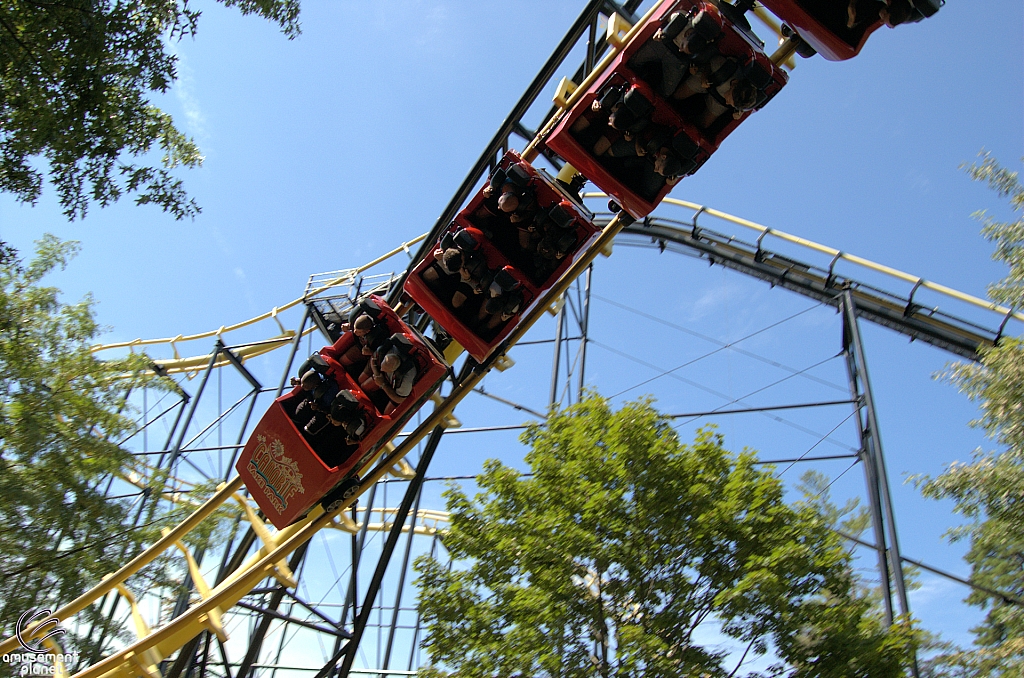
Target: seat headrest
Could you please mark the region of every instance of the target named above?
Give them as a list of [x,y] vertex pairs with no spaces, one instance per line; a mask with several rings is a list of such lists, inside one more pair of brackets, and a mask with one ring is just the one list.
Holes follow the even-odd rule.
[[352,307],[348,317],[348,322],[353,325],[355,321],[360,315],[366,314],[375,320],[380,317],[382,311],[381,306],[371,299],[366,298],[359,301]]
[[623,87],[620,85],[615,86],[611,86],[600,93],[599,98],[600,103],[603,109],[610,110],[612,106],[622,98],[622,91]]
[[454,246],[465,251],[475,251],[479,246],[479,244],[472,233],[465,229],[462,229],[454,234]]
[[572,227],[574,221],[572,213],[559,203],[554,205],[549,211],[548,216],[557,227],[561,229],[567,229]]
[[692,140],[685,132],[680,132],[671,140],[671,147],[680,158],[689,159],[693,158],[699,150],[699,145]]
[[360,305],[362,312],[376,319],[380,314],[382,309],[378,303],[371,299],[366,299],[360,302]]
[[501,186],[505,182],[506,176],[506,170],[499,167],[492,174],[489,179],[489,183],[492,187],[497,188]]
[[669,21],[663,26],[663,33],[668,39],[672,40],[684,30],[689,23],[689,17],[686,13],[678,12],[670,16]]
[[523,188],[528,185],[530,178],[530,174],[524,167],[517,163],[509,166],[506,172],[508,180],[510,181],[518,187]]
[[740,65],[737,59],[733,58],[726,58],[725,62],[720,65],[711,75],[709,79],[714,88],[732,79],[739,69]]
[[568,232],[557,239],[556,244],[557,249],[562,252],[568,252],[577,242],[576,236],[574,232]]
[[693,27],[697,34],[704,38],[709,42],[717,38],[721,33],[721,26],[718,19],[706,10],[700,10],[692,20]]
[[755,61],[749,64],[744,70],[744,75],[757,89],[762,90],[772,83],[772,74],[764,68],[761,64]]
[[511,273],[506,266],[495,274],[494,279],[494,283],[498,284],[503,291],[510,291],[519,286],[519,282]]
[[439,241],[439,245],[442,250],[446,250],[455,246],[454,234],[451,230],[447,230],[441,237]]
[[394,333],[391,338],[391,340],[394,346],[399,347],[412,348],[413,344],[412,340],[407,336],[403,333]]
[[664,163],[663,174],[666,178],[678,176],[682,173],[682,160],[677,155],[669,154],[665,159]]
[[654,104],[648,99],[637,88],[633,87],[627,92],[623,98],[623,103],[629,111],[639,118],[643,117],[650,113],[654,108]]
[[360,409],[360,403],[356,396],[350,391],[346,389],[341,389],[335,397],[332,407],[336,407],[344,411],[354,411]]

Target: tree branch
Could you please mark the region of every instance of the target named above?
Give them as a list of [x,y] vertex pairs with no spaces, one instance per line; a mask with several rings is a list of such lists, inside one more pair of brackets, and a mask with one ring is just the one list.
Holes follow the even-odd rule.
[[743,664],[748,653],[755,643],[756,642],[756,638],[751,640],[748,644],[741,657],[739,662],[727,678],[732,678]]

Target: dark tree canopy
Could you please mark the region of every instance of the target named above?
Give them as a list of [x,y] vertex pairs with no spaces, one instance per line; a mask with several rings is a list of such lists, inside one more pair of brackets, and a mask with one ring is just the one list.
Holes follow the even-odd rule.
[[[748,452],[735,455],[724,450],[721,437],[705,430],[691,445],[682,444],[669,422],[645,403],[631,403],[614,413],[601,398],[591,397],[525,432],[531,478],[491,460],[478,480],[481,493],[472,499],[454,487],[447,492],[452,528],[442,539],[453,560],[451,568],[427,556],[418,560],[421,611],[428,630],[424,643],[432,663],[422,675],[511,676],[900,676],[907,665],[915,635],[906,623],[885,629],[876,608],[855,583],[850,556],[815,503],[785,504],[781,483]],[[726,638],[736,652],[722,650]]]
[[[66,215],[71,219],[83,217],[92,202],[105,206],[131,192],[137,204],[155,203],[179,219],[196,215],[200,209],[170,170],[201,165],[202,158],[195,142],[176,128],[170,116],[151,104],[149,94],[166,92],[176,78],[176,57],[168,52],[166,41],[195,35],[200,12],[191,7],[188,0],[7,0],[0,7],[0,190],[13,193],[19,200],[34,204],[42,193],[44,175],[48,175]],[[278,23],[290,38],[298,33],[299,0],[219,0],[225,5],[238,7],[244,14],[256,13]],[[157,167],[148,156],[158,150],[163,156]]]

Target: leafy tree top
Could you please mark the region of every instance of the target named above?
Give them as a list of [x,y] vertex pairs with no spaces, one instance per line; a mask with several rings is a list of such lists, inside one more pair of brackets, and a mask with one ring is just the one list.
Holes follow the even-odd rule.
[[[149,94],[166,92],[176,78],[176,56],[168,52],[168,42],[195,35],[200,14],[187,0],[12,0],[0,6],[0,190],[12,193],[21,201],[35,204],[42,192],[44,172],[49,175],[65,214],[71,219],[83,217],[92,202],[105,206],[131,192],[137,204],[155,203],[178,218],[194,217],[200,209],[171,171],[177,166],[196,167],[203,161],[195,142],[176,128],[170,116],[150,103]],[[237,7],[245,14],[256,13],[279,24],[290,39],[298,34],[299,0],[220,0],[224,5]],[[150,165],[145,157],[157,148],[163,154],[159,166]]]
[[[134,460],[117,442],[137,428],[125,397],[133,386],[165,387],[162,381],[147,375],[148,358],[137,354],[110,361],[97,361],[90,349],[101,330],[94,319],[91,298],[71,305],[61,301],[58,289],[43,284],[47,276],[66,265],[78,247],[48,235],[40,241],[34,258],[25,264],[10,247],[0,246],[0,525],[0,631],[5,638],[12,633],[18,616],[29,608],[67,603],[121,564],[125,554],[159,535],[158,526],[136,530],[133,508],[128,500],[109,499],[105,490],[112,478],[126,474]],[[90,608],[86,617],[103,624],[98,612]]]
[[[985,621],[975,629],[977,649],[951,652],[937,659],[932,667],[937,675],[1024,676],[1024,607],[1015,601],[1024,600],[1024,341],[1016,337],[1004,337],[997,346],[981,349],[981,362],[952,364],[943,375],[980,406],[981,416],[974,423],[1005,449],[995,452],[976,450],[970,463],[955,462],[936,478],[918,477],[924,496],[954,500],[955,511],[967,517],[968,523],[949,532],[952,541],[966,540],[971,546],[966,558],[972,569],[971,580],[983,587],[1011,595],[1014,601],[976,589],[967,600],[987,610]],[[1012,221],[998,221],[983,211],[974,214],[983,224],[982,235],[995,244],[994,259],[1004,262],[1009,269],[1007,276],[988,287],[991,299],[1018,309],[1024,307],[1024,187],[1019,182],[1018,173],[1008,170],[985,152],[980,162],[964,167],[973,179],[987,183],[1002,198],[1007,198],[1018,217]]]
[[[452,527],[443,540],[454,562],[451,569],[426,556],[418,560],[421,613],[429,631],[424,643],[433,665],[423,675],[496,676],[699,676],[754,675],[747,666],[756,657],[776,658],[769,674],[806,676],[899,675],[914,635],[908,627],[883,628],[868,601],[858,596],[852,580],[849,555],[812,504],[786,505],[780,481],[758,466],[752,453],[729,454],[717,434],[704,430],[691,445],[681,443],[671,425],[646,402],[630,403],[615,413],[600,397],[592,396],[570,409],[552,414],[544,426],[534,425],[524,435],[532,478],[491,460],[477,481],[482,492],[472,499],[454,487],[447,492]],[[708,633],[725,635],[739,651],[729,654]]]

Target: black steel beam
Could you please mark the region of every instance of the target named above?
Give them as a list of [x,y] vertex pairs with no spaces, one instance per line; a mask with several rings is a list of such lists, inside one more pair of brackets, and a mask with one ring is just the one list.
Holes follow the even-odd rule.
[[328,675],[335,675],[341,678],[347,678],[351,670],[360,641],[364,632],[391,557],[402,533],[402,528],[422,485],[427,470],[438,445],[444,433],[443,427],[438,426],[431,432],[416,468],[416,474],[410,482],[402,502],[394,517],[392,526],[358,614],[354,622],[352,637],[317,674],[315,678],[323,678]]
[[409,269],[403,274],[389,293],[388,300],[392,304],[396,302],[408,271],[430,251],[442,230],[448,226],[458,210],[468,198],[473,188],[488,168],[499,149],[504,148],[509,137],[537,99],[546,88],[560,66],[599,13],[610,3],[606,0],[590,0],[508,115],[476,161],[435,223],[429,235],[422,243],[411,261]]
[[262,389],[262,385],[260,383],[244,366],[242,362],[234,353],[231,349],[225,348],[222,351],[229,361],[242,375],[252,386],[255,392],[257,393]]
[[[284,590],[281,586],[271,595],[270,599],[263,609],[260,621],[249,637],[249,647],[236,673],[236,678],[244,678],[249,675],[262,647],[263,641],[274,618],[272,615],[280,605],[284,597]],[[291,556],[288,563],[290,570],[295,571],[307,552],[309,542],[307,541],[298,547]]]
[[[1000,334],[998,329],[989,330],[946,314],[929,313],[914,304],[911,299],[879,291],[848,277],[829,274],[814,267],[717,233],[678,222],[652,217],[624,228],[622,233],[631,238],[641,238],[657,244],[674,243],[707,260],[798,293],[839,309],[843,292],[848,289],[854,298],[857,316],[965,358],[978,361],[980,346],[994,346]],[[596,222],[602,225],[610,220],[610,215],[600,215]]]
[[[335,636],[340,636],[344,638],[350,638],[351,634],[342,629],[334,628],[330,628],[317,624],[303,620],[301,620],[265,607],[262,607],[239,601],[235,606],[245,609],[289,623],[330,635]],[[273,593],[283,592],[286,596],[289,593],[282,587],[278,587]]]

